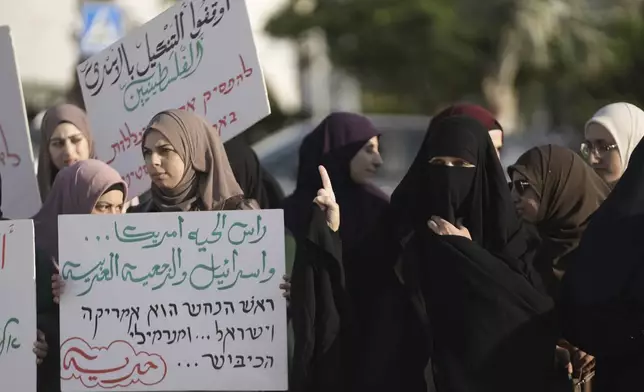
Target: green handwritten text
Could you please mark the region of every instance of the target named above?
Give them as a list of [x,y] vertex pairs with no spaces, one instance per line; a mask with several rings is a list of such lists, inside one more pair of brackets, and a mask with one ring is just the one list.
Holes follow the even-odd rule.
[[143,107],[151,98],[159,93],[163,92],[173,83],[178,80],[187,78],[195,72],[203,59],[204,49],[201,39],[190,42],[189,46],[181,45],[179,54],[175,49],[170,55],[170,59],[173,59],[174,67],[165,65],[158,63],[156,69],[152,75],[139,79],[137,79],[123,86],[123,104],[125,109],[129,112],[135,111],[139,106]]
[[[199,228],[188,231],[187,236],[188,240],[196,245],[200,252],[205,252],[208,245],[212,245],[218,243],[225,234],[229,244],[236,246],[244,244],[255,244],[260,242],[264,238],[267,233],[267,228],[262,222],[262,217],[258,214],[253,224],[249,224],[242,222],[235,222],[226,228],[226,224],[227,214],[218,212],[217,216],[215,226],[212,230],[206,230],[201,232]],[[139,232],[135,226],[126,226],[120,229],[117,222],[114,222],[114,233],[117,240],[123,243],[143,243],[142,249],[156,248],[162,245],[166,239],[183,239],[184,235],[184,229],[183,224],[185,221],[183,217],[178,216],[177,221],[177,227],[163,231],[143,231]]]
[[189,273],[183,269],[182,251],[180,247],[172,247],[172,260],[166,263],[154,264],[150,267],[143,267],[129,262],[121,263],[119,253],[110,252],[109,263],[106,258],[86,269],[83,269],[83,264],[70,261],[63,263],[61,274],[64,280],[84,283],[86,287],[76,296],[83,296],[90,292],[95,284],[112,281],[119,278],[124,282],[128,282],[147,287],[154,291],[162,288],[167,285],[178,286],[187,282],[194,290],[206,290],[212,288],[219,290],[227,290],[232,288],[241,280],[254,280],[260,284],[268,282],[273,278],[276,272],[274,268],[267,268],[267,252],[263,249],[261,263],[256,269],[246,270],[238,267],[237,263],[238,251],[233,249],[231,258],[225,258],[222,264],[215,264],[215,255],[211,252],[208,263],[198,264],[193,267]]
[[14,324],[18,326],[20,322],[18,318],[13,317],[8,319],[4,325],[2,336],[2,340],[0,342],[0,356],[7,355],[13,351],[21,347],[21,345],[18,341],[18,338],[12,335],[10,331],[10,326]]

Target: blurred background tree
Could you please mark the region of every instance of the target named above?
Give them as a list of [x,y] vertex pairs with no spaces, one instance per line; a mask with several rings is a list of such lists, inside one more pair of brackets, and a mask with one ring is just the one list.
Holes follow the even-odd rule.
[[413,113],[431,114],[453,101],[466,100],[482,103],[492,109],[509,131],[530,122],[529,114],[541,109],[549,113],[552,129],[570,125],[577,128],[604,103],[617,100],[627,100],[637,104],[644,102],[644,78],[639,75],[644,59],[639,46],[644,36],[641,0],[299,0],[293,0],[267,24],[267,31],[275,36],[299,40],[311,29],[321,29],[327,40],[331,62],[359,79],[363,90],[364,112]]

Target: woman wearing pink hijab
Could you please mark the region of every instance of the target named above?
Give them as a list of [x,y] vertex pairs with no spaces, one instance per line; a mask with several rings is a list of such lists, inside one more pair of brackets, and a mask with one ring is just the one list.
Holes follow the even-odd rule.
[[33,349],[37,356],[38,370],[38,391],[60,391],[60,382],[59,369],[60,359],[58,350],[48,350],[48,346],[59,347],[59,310],[51,289],[59,290],[58,275],[54,268],[54,263],[58,258],[58,216],[64,214],[118,214],[123,212],[123,205],[127,197],[127,186],[116,171],[104,162],[92,159],[77,162],[70,166],[62,168],[56,176],[52,186],[39,212],[33,217],[35,233],[36,255],[36,264],[38,341]]

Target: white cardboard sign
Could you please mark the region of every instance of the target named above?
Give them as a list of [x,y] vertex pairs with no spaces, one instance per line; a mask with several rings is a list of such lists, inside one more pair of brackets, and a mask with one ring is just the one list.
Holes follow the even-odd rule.
[[105,50],[79,65],[77,69],[84,99],[95,139],[97,157],[113,166],[129,185],[131,198],[149,189],[150,181],[146,172],[141,151],[142,133],[153,116],[163,110],[178,108],[199,113],[212,123],[213,131],[219,133],[224,141],[240,133],[269,114],[270,110],[264,79],[253,37],[245,0],[187,0],[180,2]]
[[19,73],[14,51],[9,26],[0,26],[0,94],[1,98],[0,113],[0,174],[2,178],[2,194],[1,207],[5,217],[10,217],[15,219],[32,217],[40,208],[41,202],[35,168],[34,159]]
[[283,211],[279,210],[109,215],[68,215],[59,217],[59,247],[61,275],[66,282],[66,288],[61,300],[61,374],[63,391],[85,391],[101,389],[136,391],[194,391],[199,390],[280,391],[288,389],[287,376],[286,303],[279,288],[285,268]]
[[34,232],[32,220],[17,220],[15,221],[0,221],[0,295],[2,299],[0,305],[0,379],[2,379],[2,389],[8,391],[36,392],[37,386],[37,374],[36,357],[33,351],[33,345],[37,337],[35,270]]

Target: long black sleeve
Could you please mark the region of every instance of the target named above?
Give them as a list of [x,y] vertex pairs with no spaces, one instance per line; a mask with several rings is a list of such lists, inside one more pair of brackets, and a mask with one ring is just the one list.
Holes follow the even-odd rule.
[[290,309],[295,337],[295,343],[290,385],[290,391],[338,391],[343,382],[344,376],[342,349],[342,337],[349,323],[346,310],[348,306],[344,286],[344,274],[341,262],[342,249],[339,235],[331,231],[327,226],[322,212],[317,207],[313,207],[309,235],[305,238],[296,238],[296,253],[292,276],[291,299]]
[[39,365],[37,373],[38,381],[38,392],[60,392],[60,351],[59,353],[60,342],[59,306],[53,302],[52,285],[52,276],[54,272],[54,268],[51,261],[42,253],[36,250],[36,283],[37,305],[37,323],[38,329],[44,333],[46,341],[48,345],[48,353],[43,362]]

